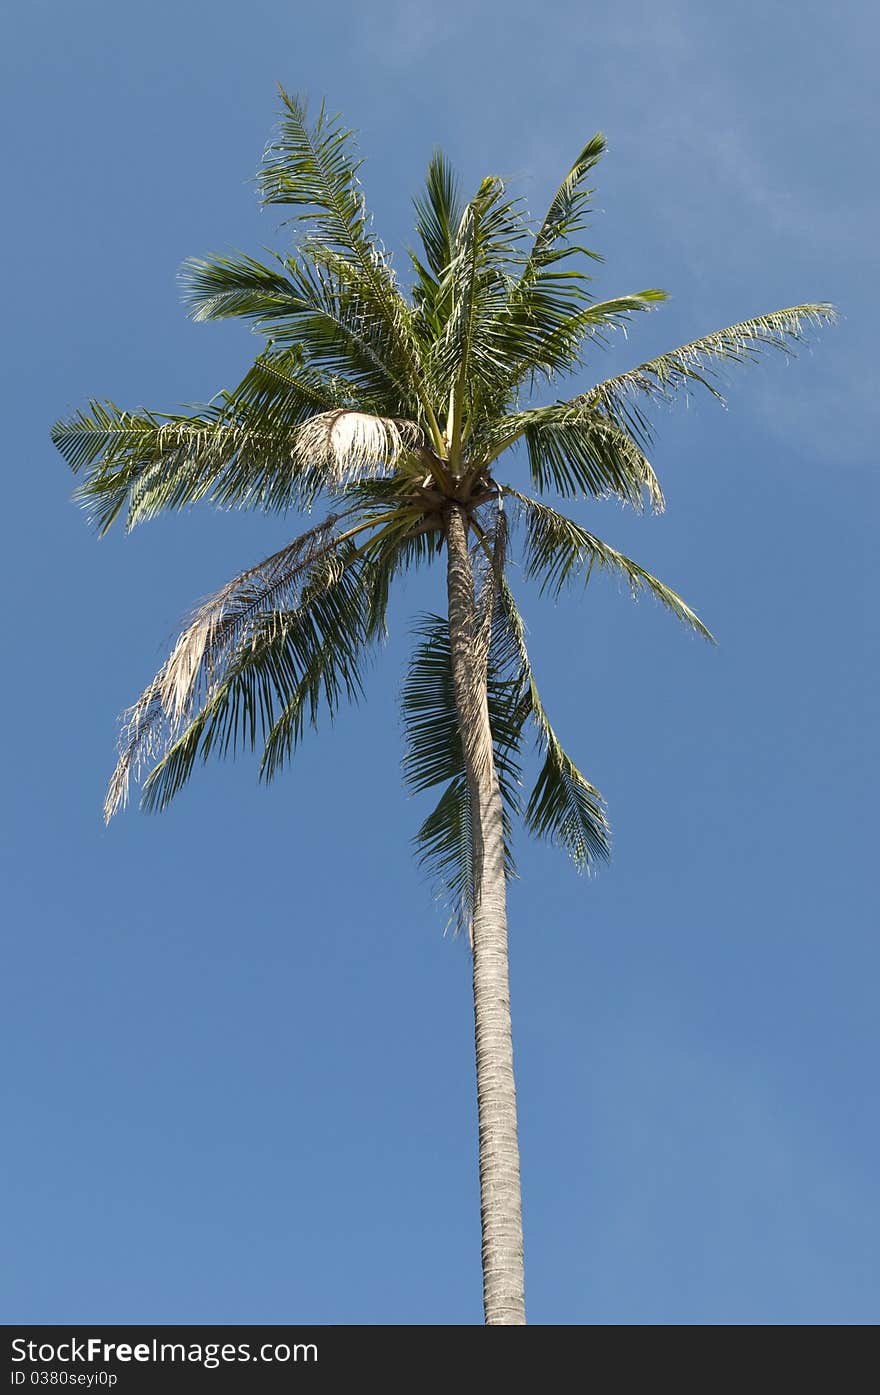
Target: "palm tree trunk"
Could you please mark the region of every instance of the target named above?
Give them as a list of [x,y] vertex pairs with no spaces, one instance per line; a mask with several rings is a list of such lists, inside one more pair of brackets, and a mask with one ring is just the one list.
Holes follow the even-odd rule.
[[481,1202],[484,1307],[486,1324],[525,1324],[520,1174],[509,990],[505,864],[501,797],[493,753],[487,696],[485,649],[479,633],[473,571],[469,554],[466,513],[453,504],[447,523],[447,575],[449,627],[454,685],[470,799],[474,867],[475,899],[472,940]]

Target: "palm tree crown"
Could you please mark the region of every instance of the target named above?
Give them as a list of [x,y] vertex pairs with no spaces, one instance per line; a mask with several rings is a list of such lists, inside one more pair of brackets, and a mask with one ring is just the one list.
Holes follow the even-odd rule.
[[[717,372],[769,349],[790,352],[808,329],[834,315],[828,304],[808,304],[759,316],[696,340],[564,400],[540,401],[558,376],[579,369],[608,333],[665,299],[654,288],[599,302],[585,267],[596,256],[578,241],[588,222],[591,174],[605,147],[599,134],[587,143],[562,181],[543,220],[534,223],[498,177],[488,177],[465,203],[445,156],[435,152],[414,209],[419,249],[410,253],[412,285],[407,295],[367,217],[352,133],[322,107],[312,120],[304,101],[282,92],[281,122],[258,175],[262,202],[292,210],[294,248],[265,263],[246,255],[189,260],[182,271],[186,303],[196,320],[245,317],[268,341],[241,383],[200,410],[177,416],[124,410],[100,401],[54,428],[53,439],[82,482],[78,492],[103,532],[121,518],[128,527],[198,500],[273,511],[331,509],[321,522],[222,588],[196,610],[158,674],[127,715],[105,809],[108,819],[126,802],[131,777],[145,773],[145,806],[162,809],[187,781],[198,759],[258,746],[262,776],[272,778],[291,756],[306,726],[362,691],[365,660],[384,635],[390,585],[406,569],[440,560],[455,536],[463,539],[469,563],[469,689],[455,675],[451,614],[422,617],[402,695],[407,737],[404,772],[411,789],[440,789],[436,805],[416,834],[420,857],[447,889],[457,925],[470,931],[480,897],[481,815],[475,791],[480,768],[492,769],[501,799],[505,864],[511,870],[510,830],[517,815],[533,834],[558,842],[583,870],[608,856],[609,832],[601,797],[562,747],[539,695],[506,569],[507,554],[518,548],[526,576],[551,596],[598,568],[620,573],[634,592],[649,592],[701,636],[709,632],[682,599],[648,572],[537,496],[621,500],[635,508],[664,506],[659,482],[648,460],[651,404],[699,386],[718,396]],[[506,483],[500,461],[510,447],[525,453],[533,495]],[[531,792],[520,798],[525,740],[530,730],[541,755]],[[488,706],[489,738],[471,740],[481,700]]]

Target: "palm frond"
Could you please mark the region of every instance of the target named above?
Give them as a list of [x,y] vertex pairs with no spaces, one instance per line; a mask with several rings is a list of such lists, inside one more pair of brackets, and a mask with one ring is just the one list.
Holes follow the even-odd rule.
[[383,632],[382,623],[376,623],[375,571],[359,552],[344,570],[340,570],[327,587],[319,583],[304,598],[301,618],[293,616],[284,644],[292,651],[298,666],[298,683],[281,694],[280,710],[269,726],[260,763],[260,778],[270,782],[290,761],[307,726],[316,727],[322,704],[332,720],[343,701],[358,702],[362,694],[364,667],[375,650],[375,642]]
[[[416,626],[417,642],[400,695],[407,742],[403,770],[405,785],[415,793],[445,785],[438,804],[419,829],[415,839],[419,861],[443,889],[458,929],[469,927],[474,901],[470,798],[455,695],[448,622],[438,615],[424,615]],[[515,685],[499,671],[490,650],[487,665],[488,702],[496,769],[503,803],[507,872],[512,876],[514,869],[510,843],[510,816],[519,810],[518,788],[521,774],[518,757],[522,722],[518,707],[519,695]]]
[[632,431],[643,440],[650,440],[650,428],[638,405],[638,398],[645,397],[658,401],[671,401],[680,390],[698,386],[721,398],[716,382],[730,366],[754,362],[767,350],[793,355],[799,346],[807,342],[809,329],[836,322],[836,308],[828,303],[809,303],[772,312],[727,327],[644,362],[634,369],[607,380],[570,401],[569,406],[591,408],[597,405],[615,416],[624,418]]
[[559,403],[499,418],[480,444],[478,455],[493,459],[505,449],[523,439],[527,451],[531,478],[540,492],[554,491],[564,497],[601,498],[615,497],[640,510],[646,493],[654,510],[663,510],[663,497],[659,481],[646,455],[626,426],[595,402],[575,405]]
[[258,177],[262,203],[289,207],[299,210],[295,216],[323,240],[359,257],[373,253],[364,199],[358,176],[363,161],[357,155],[354,131],[346,129],[339,114],[329,114],[323,102],[314,121],[310,123],[307,99],[279,88],[282,108],[275,137],[267,147]]
[[355,393],[351,384],[343,376],[324,373],[308,362],[302,349],[297,346],[284,349],[269,348],[258,356],[240,383],[226,396],[231,403],[242,406],[252,414],[260,413],[261,418],[284,425],[304,423],[312,414],[339,409],[365,409],[364,395]]
[[297,208],[296,221],[309,229],[301,247],[302,259],[329,272],[337,286],[343,285],[369,315],[384,328],[388,351],[404,363],[397,381],[406,383],[406,394],[399,407],[407,415],[413,396],[430,416],[431,406],[423,385],[424,369],[412,323],[412,311],[397,285],[389,257],[371,231],[358,175],[362,162],[356,155],[354,132],[344,127],[339,115],[330,115],[323,103],[314,122],[310,122],[306,99],[288,94],[281,87],[282,111],[277,137],[268,147],[259,178],[263,203]]
[[524,817],[527,828],[534,836],[545,839],[561,847],[570,857],[578,871],[592,871],[599,862],[610,858],[610,832],[601,795],[586,779],[565,752],[548,724],[544,734],[546,758],[529,800]]
[[[444,617],[430,614],[420,618],[414,631],[419,640],[413,653],[403,687],[401,700],[405,723],[407,748],[403,763],[404,780],[409,789],[419,792],[453,779],[465,769],[454,688],[448,622]],[[495,750],[495,761],[500,783],[513,803],[520,774],[517,753],[519,727],[511,698],[513,684],[500,675],[491,660],[487,677],[490,722]]]
[[[396,515],[378,527],[362,546],[362,551],[370,566],[371,590],[369,632],[384,636],[386,632],[386,618],[392,582],[409,570],[431,562],[441,555],[444,543],[440,519],[425,518],[416,506],[410,509],[398,503]],[[383,495],[379,493],[372,502],[367,495],[360,495],[361,506],[367,509],[380,509]]]
[[601,794],[586,778],[564,750],[549,720],[538,691],[525,643],[525,628],[507,581],[502,581],[498,593],[497,625],[500,643],[505,646],[509,661],[518,669],[517,683],[521,693],[519,708],[522,722],[530,716],[536,729],[538,746],[544,757],[544,762],[526,807],[524,821],[530,832],[563,848],[580,871],[590,871],[610,856],[610,831]]
[[452,926],[455,934],[470,934],[475,910],[475,875],[471,800],[466,779],[461,775],[449,781],[436,805],[420,826],[414,840],[418,864],[428,871],[448,911],[448,926]]
[[[328,247],[322,255],[312,246],[299,258],[278,259],[283,275],[262,267],[251,258],[221,258],[191,259],[180,269],[185,301],[193,318],[204,319],[236,315],[251,319],[256,330],[271,336],[275,346],[296,350],[314,371],[346,384],[349,397],[368,410],[407,415],[417,398],[415,352],[407,322],[409,309],[396,291],[389,306],[358,266],[352,267]],[[251,288],[258,276],[257,268],[274,288],[272,295]]]
[[332,536],[333,521],[326,521],[323,531],[314,529],[286,551],[240,577],[202,606],[149,686],[125,716],[120,738],[119,757],[108,791],[104,814],[108,820],[126,803],[131,778],[156,761],[144,787],[146,807],[163,807],[190,777],[197,756],[206,760],[212,751],[222,754],[265,741],[264,762],[277,769],[282,744],[271,737],[276,725],[292,708],[313,721],[322,698],[332,713],[343,698],[357,698],[361,685],[359,665],[369,643],[366,624],[369,594],[363,573],[363,563],[353,542]]
[[257,331],[271,336],[274,343],[291,348],[315,369],[347,382],[349,394],[354,390],[387,400],[390,389],[395,400],[418,399],[413,383],[420,371],[410,324],[410,310],[398,292],[382,285],[378,296],[373,277],[329,247],[309,242],[298,259],[277,257],[276,270],[249,256],[189,258],[179,272],[184,302],[193,320],[208,320],[236,317],[249,319]]
[[416,323],[425,344],[429,346],[438,338],[447,323],[452,304],[448,273],[455,255],[455,240],[462,218],[462,209],[456,175],[441,151],[435,149],[428,167],[424,193],[414,199],[416,230],[422,245],[424,260],[412,250],[410,256],[417,278],[413,291],[413,299],[417,312]]
[[520,440],[526,441],[533,481],[540,490],[552,488],[564,495],[602,497],[613,494],[638,508],[645,489],[655,509],[663,509],[660,485],[644,453],[653,438],[652,426],[645,410],[645,400],[671,402],[678,391],[698,384],[720,399],[721,395],[714,382],[729,365],[752,362],[767,350],[791,354],[806,340],[809,328],[836,320],[834,306],[818,303],[794,307],[742,322],[684,345],[603,382],[569,400],[497,417],[478,439],[479,451],[491,459]]
[[299,412],[292,412],[292,418],[249,408],[229,394],[223,402],[183,416],[126,411],[111,403],[91,402],[88,409],[52,427],[52,439],[74,472],[84,474],[76,495],[103,534],[122,515],[128,529],[167,510],[176,510],[206,498],[220,507],[248,506],[282,511],[298,504],[308,506],[317,491],[333,483],[310,462],[301,458],[295,449]]
[[427,266],[437,282],[443,278],[454,256],[454,241],[462,216],[458,180],[453,168],[440,149],[434,151],[427,170],[424,193],[413,200],[416,216],[416,231],[421,241]]
[[510,384],[511,389],[523,382],[527,376],[549,380],[580,366],[586,344],[606,344],[611,331],[625,330],[634,315],[652,311],[667,298],[666,293],[653,287],[629,295],[587,304],[572,304],[572,296],[561,293],[553,281],[547,277],[532,288],[527,299],[512,307],[516,313],[511,316],[511,328],[516,337],[512,345],[511,359],[515,365]]
[[288,612],[296,606],[306,578],[317,561],[336,551],[340,543],[336,530],[340,516],[331,515],[318,525],[258,564],[235,577],[198,606],[177,640],[160,676],[160,692],[163,708],[173,722],[181,722],[193,711],[200,686],[209,690],[232,652],[240,643],[246,629],[267,612]]
[[[570,360],[564,360],[562,342],[571,343],[573,336],[573,327],[588,295],[586,288],[589,278],[584,271],[560,270],[560,264],[577,254],[599,260],[598,254],[582,246],[570,243],[572,235],[585,229],[592,189],[585,187],[585,180],[605,151],[606,143],[601,133],[596,133],[581,151],[558,188],[526,254],[520,275],[510,286],[502,317],[511,342],[509,383],[511,390],[530,372],[542,370],[551,373],[562,367],[570,368]],[[563,325],[570,326],[566,334],[562,329]]]
[[583,182],[605,148],[600,134],[588,143],[561,184],[525,256],[514,258],[523,264],[519,276],[511,276],[495,313],[490,336],[498,346],[497,360],[505,365],[504,372],[493,375],[490,392],[481,392],[484,410],[505,409],[513,393],[526,379],[549,378],[577,366],[581,345],[587,340],[602,339],[608,329],[624,326],[633,313],[650,309],[666,295],[654,289],[596,304],[592,301],[587,273],[560,265],[575,254],[601,260],[595,252],[569,241],[571,235],[585,227],[591,192]]
[[373,342],[384,340],[386,362],[392,367],[395,380],[401,392],[401,403],[420,407],[429,418],[432,409],[427,356],[417,334],[413,309],[393,283],[389,286],[380,281],[377,292],[372,263],[366,268],[348,259],[333,249],[310,240],[303,246],[303,256],[336,288],[346,307],[355,306],[363,323],[373,326]]
[[288,264],[279,256],[275,255],[276,267],[270,267],[242,251],[230,256],[214,255],[186,258],[178,273],[183,302],[191,318],[198,322],[235,317],[251,320],[257,329],[270,333],[275,324],[297,313],[300,307],[299,289],[288,273]]
[[452,258],[441,281],[438,295],[448,299],[449,314],[431,360],[432,380],[451,393],[449,436],[453,460],[459,454],[465,419],[478,395],[490,389],[507,371],[502,341],[497,332],[519,245],[528,233],[519,200],[508,197],[503,181],[493,176],[485,180],[464,211],[452,247]]
[[634,598],[644,591],[650,593],[679,620],[706,639],[712,641],[711,633],[695,613],[678,594],[629,558],[584,529],[574,521],[544,504],[506,487],[504,493],[516,500],[525,519],[527,540],[526,575],[541,582],[541,592],[557,597],[565,585],[575,580],[588,581],[594,567],[614,572],[626,581]]
[[[609,855],[610,835],[602,798],[563,749],[540,698],[525,643],[525,629],[505,577],[507,531],[504,498],[515,500],[525,535],[525,574],[551,596],[598,568],[624,578],[633,594],[649,593],[699,635],[712,636],[682,598],[635,562],[555,510],[499,482],[493,463],[505,449],[520,445],[538,492],[663,507],[660,485],[647,456],[651,408],[699,386],[717,397],[723,372],[772,350],[790,354],[836,312],[821,302],[759,316],[690,342],[562,401],[526,409],[536,387],[580,366],[591,348],[666,297],[655,288],[598,302],[579,257],[601,260],[583,241],[591,206],[590,176],[606,145],[598,134],[582,148],[536,227],[500,179],[490,176],[464,204],[450,163],[436,150],[415,207],[418,250],[410,253],[416,279],[410,299],[399,288],[391,257],[371,229],[353,132],[323,105],[311,115],[305,100],[281,90],[280,124],[258,174],[262,202],[290,210],[294,248],[264,261],[241,252],[186,261],[181,271],[184,299],[194,319],[242,318],[270,341],[237,387],[185,412],[158,414],[97,401],[53,429],[53,439],[80,480],[77,493],[103,532],[121,518],[128,526],[200,500],[269,510],[308,509],[322,492],[334,500],[329,518],[210,596],[193,614],[164,665],[128,714],[105,808],[108,818],[127,801],[130,779],[148,771],[143,804],[162,809],[185,784],[197,762],[243,748],[260,750],[260,778],[269,779],[287,764],[308,725],[362,693],[365,668],[385,632],[391,584],[407,570],[441,555],[450,508],[467,507],[474,569],[473,667],[485,676],[492,750],[502,802],[506,869],[511,875],[510,820],[519,811],[531,832],[560,845],[586,871]],[[474,908],[474,789],[467,775],[446,618],[424,616],[401,695],[407,741],[403,775],[410,790],[440,793],[415,837],[420,859],[446,888],[458,928],[469,926]],[[523,813],[520,798],[525,727],[532,722],[541,764]]]
[[582,247],[571,247],[569,240],[574,234],[587,228],[586,218],[593,189],[586,187],[585,182],[606,150],[607,144],[603,133],[597,132],[592,136],[569,169],[554,196],[537,233],[523,275],[523,280],[530,280],[553,259],[567,256],[576,251],[592,256],[597,255]]

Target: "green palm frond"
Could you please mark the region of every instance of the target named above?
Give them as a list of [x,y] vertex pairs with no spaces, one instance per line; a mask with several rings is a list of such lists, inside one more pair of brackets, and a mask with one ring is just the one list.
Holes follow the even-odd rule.
[[644,591],[650,593],[679,620],[707,640],[713,639],[709,630],[679,595],[635,562],[542,502],[534,500],[507,487],[504,492],[517,501],[525,520],[527,541],[526,576],[540,581],[540,591],[557,597],[567,583],[578,580],[586,584],[594,567],[614,572],[626,581],[634,598]]
[[456,175],[443,153],[436,149],[428,166],[424,193],[415,198],[416,232],[422,244],[422,257],[411,251],[410,256],[417,278],[413,293],[420,335],[426,346],[430,346],[445,327],[452,304],[447,274],[454,257],[455,238],[462,219],[462,209]]
[[579,340],[572,328],[589,295],[587,288],[590,279],[582,267],[575,270],[560,265],[579,254],[600,261],[598,254],[570,239],[586,228],[592,190],[584,183],[607,148],[603,135],[597,132],[581,151],[558,188],[524,258],[520,276],[510,285],[503,315],[512,350],[508,383],[510,392],[529,373],[544,372],[549,374],[571,365],[565,358],[565,347]]
[[594,190],[586,186],[585,181],[595,168],[608,146],[602,132],[596,132],[579,154],[556,191],[538,231],[523,274],[523,281],[534,280],[545,267],[579,252],[594,258],[598,255],[581,246],[573,245],[570,240],[573,235],[586,229],[591,197]]
[[167,753],[179,736],[197,717],[203,726],[209,711],[216,713],[223,705],[218,695],[229,691],[236,675],[258,670],[261,659],[292,615],[298,617],[320,592],[332,586],[350,558],[355,545],[334,535],[336,519],[330,518],[283,550],[243,574],[202,603],[180,635],[169,656],[136,703],[123,716],[119,744],[119,757],[108,791],[104,816],[109,820],[127,801],[131,777],[138,777],[151,762]]
[[546,757],[528,803],[524,817],[526,826],[535,837],[545,839],[560,847],[568,854],[578,871],[588,872],[610,857],[610,832],[601,795],[584,776],[565,752],[548,724],[543,735]]
[[[454,690],[448,622],[439,615],[427,614],[417,622],[414,631],[419,641],[413,653],[402,691],[402,707],[405,723],[407,749],[403,764],[405,784],[416,793],[453,779],[465,769]],[[487,678],[489,698],[489,713],[495,749],[495,761],[500,783],[511,805],[515,805],[515,792],[521,773],[517,757],[520,724],[517,717],[514,685],[497,671],[490,653]]]
[[351,566],[339,570],[325,587],[319,579],[313,596],[305,595],[302,618],[293,616],[283,645],[295,655],[299,676],[295,686],[282,692],[280,710],[268,730],[260,763],[260,778],[269,782],[289,763],[308,725],[315,728],[322,705],[332,720],[343,701],[356,702],[362,696],[364,672],[384,627],[384,611],[377,620],[375,569],[360,555]]
[[196,760],[263,743],[260,774],[271,779],[290,758],[308,722],[314,725],[322,701],[332,716],[343,699],[356,700],[361,693],[361,667],[376,641],[384,635],[390,578],[402,567],[419,563],[432,554],[416,546],[412,529],[383,527],[382,497],[371,501],[362,494],[356,516],[332,515],[270,557],[232,580],[197,607],[162,668],[125,718],[120,741],[120,757],[107,795],[107,819],[126,803],[131,778],[156,761],[145,783],[145,808],[164,807],[189,778]]
[[308,230],[302,249],[303,257],[330,275],[336,287],[345,287],[349,296],[384,329],[387,344],[402,362],[397,371],[398,386],[406,386],[397,412],[409,416],[413,402],[419,400],[430,425],[436,429],[432,406],[423,384],[424,370],[412,322],[412,309],[398,288],[389,257],[371,231],[358,175],[362,162],[356,155],[354,133],[343,126],[340,116],[329,115],[323,103],[314,122],[310,123],[306,99],[291,95],[280,89],[283,107],[278,134],[267,150],[259,177],[263,203],[297,208],[296,221]]
[[195,319],[242,315],[283,342],[301,345],[316,364],[332,362],[369,382],[371,367],[380,367],[396,392],[395,404],[383,403],[383,409],[408,415],[414,400],[429,408],[422,390],[423,369],[411,323],[412,309],[397,287],[390,262],[369,228],[358,172],[362,163],[355,155],[353,134],[322,105],[314,122],[310,124],[306,100],[281,90],[282,115],[276,140],[269,146],[259,177],[263,203],[296,208],[295,221],[306,230],[298,258],[278,259],[280,270],[274,271],[249,257],[193,259],[184,264],[182,275],[186,300]]
[[250,320],[256,329],[270,334],[278,321],[285,321],[300,309],[300,291],[288,273],[288,263],[275,253],[275,267],[268,266],[243,251],[231,256],[214,255],[186,258],[178,273],[183,303],[192,319],[201,322],[235,317]]
[[[406,740],[403,770],[405,785],[415,793],[444,785],[440,800],[416,833],[415,844],[420,865],[426,868],[444,895],[457,929],[468,928],[473,912],[473,855],[471,843],[471,809],[454,687],[448,622],[439,615],[424,615],[414,628],[418,641],[400,694]],[[491,646],[487,659],[488,706],[496,768],[503,804],[507,875],[515,874],[510,839],[512,815],[519,811],[521,713],[518,686],[500,670]]]
[[508,448],[521,442],[525,445],[532,482],[539,492],[553,491],[563,496],[599,499],[615,497],[640,510],[646,494],[655,511],[661,511],[664,503],[659,481],[642,448],[626,426],[596,403],[572,405],[559,403],[497,418],[475,449],[476,458],[491,461]]
[[175,510],[205,499],[220,507],[256,507],[270,512],[309,506],[320,491],[334,494],[363,473],[384,473],[422,442],[422,433],[414,423],[350,408],[351,395],[338,380],[331,380],[298,362],[296,350],[262,355],[240,385],[212,405],[184,416],[129,412],[110,403],[90,402],[89,409],[53,426],[52,439],[74,472],[85,476],[76,494],[103,534],[123,515],[128,529],[167,510]]
[[455,934],[470,932],[475,909],[475,879],[471,801],[465,776],[458,776],[449,782],[435,807],[423,822],[414,838],[418,864],[428,871],[448,912],[447,926],[452,925]]
[[639,398],[671,402],[679,391],[699,386],[720,400],[721,394],[716,384],[731,366],[756,362],[766,350],[792,356],[807,341],[810,329],[836,322],[837,312],[829,303],[808,303],[758,316],[697,339],[639,365],[634,369],[611,378],[571,400],[570,405],[589,409],[597,405],[626,421],[630,429],[643,441],[651,440],[651,428],[638,403]]
[[457,176],[441,150],[435,150],[428,166],[424,193],[415,198],[416,230],[422,244],[426,264],[436,282],[443,277],[453,259],[455,238],[462,218],[462,211]]
[[529,376],[534,380],[540,377],[550,380],[579,366],[585,345],[606,344],[610,332],[625,329],[635,315],[651,311],[667,299],[666,292],[653,288],[605,301],[573,306],[570,295],[563,293],[552,283],[539,285],[532,289],[525,304],[517,308],[518,313],[511,326],[516,352],[510,356],[516,365],[508,384],[510,392]]
[[792,355],[814,326],[835,321],[836,311],[829,304],[817,303],[786,309],[734,325],[645,362],[634,369],[607,380],[572,399],[507,415],[500,415],[480,437],[479,448],[491,459],[523,439],[528,449],[532,478],[539,491],[551,488],[568,497],[617,495],[638,508],[645,490],[655,508],[664,506],[659,483],[643,452],[654,435],[644,401],[672,401],[678,391],[698,384],[718,398],[722,395],[713,381],[732,365],[755,361],[766,349]]
[[528,235],[520,200],[508,197],[503,180],[489,176],[464,211],[452,247],[452,258],[440,282],[438,296],[448,300],[450,310],[430,363],[432,381],[450,395],[448,436],[453,467],[459,460],[466,421],[481,393],[494,387],[507,370],[503,339],[498,329],[520,242]]
[[532,481],[541,492],[552,489],[565,497],[617,497],[640,510],[645,493],[657,511],[663,508],[662,491],[653,468],[637,442],[611,415],[594,409],[591,413],[565,421],[549,411],[542,419],[528,422],[524,434]]
[[262,268],[267,283],[276,288],[270,293],[252,289],[260,264],[249,258],[204,258],[185,261],[180,273],[185,302],[194,319],[217,319],[235,315],[252,320],[255,330],[271,336],[274,344],[298,351],[314,371],[346,382],[349,393],[375,410],[394,415],[407,414],[419,397],[415,386],[414,347],[403,343],[398,332],[408,310],[397,295],[392,316],[383,302],[377,305],[371,284],[329,248],[325,256],[278,259],[284,275]]
[[527,804],[524,816],[526,827],[534,836],[545,839],[559,846],[568,854],[578,871],[590,872],[610,856],[610,831],[601,794],[586,778],[564,750],[550,722],[540,697],[525,644],[525,628],[508,584],[504,580],[499,587],[496,623],[510,659],[518,667],[518,682],[522,695],[519,710],[534,723],[539,751],[544,755],[544,762]]
[[588,339],[601,341],[608,329],[624,326],[634,313],[648,310],[666,298],[664,291],[650,290],[596,304],[588,290],[590,278],[581,266],[576,269],[561,265],[575,256],[601,260],[598,254],[570,239],[586,227],[592,191],[584,182],[605,150],[605,140],[599,133],[588,142],[561,183],[524,257],[520,276],[511,280],[494,328],[495,336],[504,347],[505,372],[494,383],[494,401],[503,410],[514,392],[525,379],[551,378],[576,366],[582,344]]
[[364,410],[364,398],[353,393],[351,383],[342,376],[323,373],[308,363],[301,348],[276,349],[272,347],[258,356],[238,386],[229,395],[230,400],[252,411],[266,414],[267,419],[282,425],[291,422],[301,423],[314,414],[341,408]]
[[358,258],[369,256],[376,248],[369,232],[367,213],[358,175],[363,162],[357,155],[354,131],[346,129],[339,114],[329,114],[323,102],[313,122],[309,120],[308,103],[304,97],[289,94],[279,86],[282,109],[275,137],[267,147],[258,177],[262,203],[296,208],[296,218],[321,240]]
[[91,402],[88,409],[54,425],[51,438],[75,473],[85,476],[75,496],[86,508],[103,534],[122,515],[128,529],[169,509],[179,509],[205,498],[221,507],[248,506],[280,511],[309,501],[326,481],[296,458],[294,450],[296,419],[282,424],[229,399],[185,416],[126,411],[110,403]]

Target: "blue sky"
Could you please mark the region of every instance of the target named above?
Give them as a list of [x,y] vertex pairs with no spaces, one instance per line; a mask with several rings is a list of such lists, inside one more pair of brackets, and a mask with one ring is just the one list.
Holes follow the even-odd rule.
[[864,4],[756,4],[507,5],[154,3],[149,8],[30,0],[0,60],[7,150],[7,510],[5,904],[3,1229],[13,1257],[0,1282],[5,1321],[476,1323],[482,1314],[468,950],[448,937],[408,851],[422,809],[402,791],[397,697],[412,613],[441,603],[440,574],[414,582],[395,604],[393,636],[371,679],[370,701],[306,744],[292,772],[265,791],[249,763],[206,768],[166,816],[99,819],[118,712],[137,696],[190,603],[291,535],[297,520],[195,511],[98,542],[70,502],[71,480],[48,442],[49,423],[93,395],[169,410],[234,383],[257,344],[238,326],[193,326],[180,309],[174,273],[185,255],[283,242],[249,183],[275,116],[274,83],[328,98],[361,132],[366,190],[385,242],[403,253],[414,192],[434,143],[444,145],[469,187],[490,171],[516,177],[537,211],[588,134],[607,132],[592,243],[608,256],[596,289],[609,295],[660,284],[674,298],[592,366],[597,378],[735,319],[807,299],[835,300],[845,319],[796,362],[743,371],[730,385],[726,412],[707,400],[661,414],[655,460],[669,499],[664,517],[631,518],[609,503],[577,515],[684,593],[720,639],[715,651],[604,579],[553,607],[520,588],[544,695],[561,735],[610,802],[615,861],[594,881],[580,880],[555,851],[522,843],[509,905],[530,1317],[533,1322],[868,1322],[878,1314],[876,780],[878,426],[873,377],[876,111],[871,87],[877,21]]

